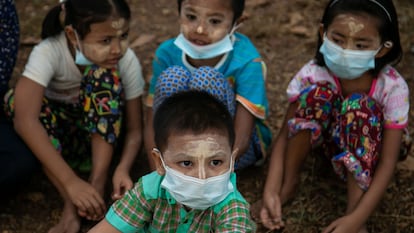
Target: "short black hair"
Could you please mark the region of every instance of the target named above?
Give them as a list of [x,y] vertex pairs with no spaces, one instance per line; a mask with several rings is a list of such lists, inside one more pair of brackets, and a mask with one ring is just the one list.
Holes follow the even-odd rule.
[[192,133],[195,135],[201,134],[207,132],[218,132],[223,133],[228,136],[229,144],[232,148],[234,144],[235,136],[233,119],[225,105],[212,95],[204,91],[196,90],[191,90],[187,91],[182,91],[174,94],[164,100],[157,109],[154,115],[153,123],[155,143],[158,149],[163,152],[167,147],[169,137],[173,134],[179,134]]
[[[245,6],[245,0],[230,0],[234,15],[233,20],[233,24],[242,16]],[[178,7],[178,11],[180,14],[181,10],[181,8],[182,2],[185,0],[177,0]],[[225,0],[221,0],[223,1]]]
[[[326,7],[321,22],[325,29],[330,26],[336,16],[346,13],[359,14],[367,14],[378,19],[379,23],[378,30],[382,44],[387,41],[392,41],[393,46],[389,52],[382,57],[375,60],[375,67],[372,73],[376,76],[382,69],[385,65],[390,64],[395,65],[401,60],[402,54],[402,49],[400,40],[398,19],[395,7],[392,0],[377,0],[373,1],[361,0],[331,0]],[[315,57],[317,65],[325,66],[325,62],[323,56],[319,50],[323,42],[323,38],[318,34],[318,44]]]

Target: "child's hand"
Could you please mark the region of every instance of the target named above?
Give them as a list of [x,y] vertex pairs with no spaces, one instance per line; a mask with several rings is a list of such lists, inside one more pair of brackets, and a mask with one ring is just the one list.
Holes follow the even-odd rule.
[[121,198],[127,190],[129,190],[133,187],[133,183],[128,173],[128,172],[123,169],[117,168],[114,173],[113,180],[113,191],[112,196],[111,194],[113,200],[117,200]]
[[81,217],[85,217],[90,220],[97,220],[102,219],[106,211],[105,202],[101,196],[94,187],[87,182],[77,177],[73,182],[69,182],[65,187],[67,193],[72,202],[78,209],[78,213]]
[[281,208],[281,204],[279,195],[264,195],[263,200],[263,205],[260,212],[260,217],[263,225],[267,228],[272,230],[284,228],[284,223],[282,220]]
[[355,220],[353,220],[351,216],[348,215],[335,220],[335,221],[330,224],[323,232],[324,233],[351,233],[366,232],[364,231],[360,231],[364,228],[358,225]]

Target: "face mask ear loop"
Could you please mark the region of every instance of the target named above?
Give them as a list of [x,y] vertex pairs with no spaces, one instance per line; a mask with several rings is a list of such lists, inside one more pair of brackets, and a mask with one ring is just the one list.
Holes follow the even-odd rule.
[[326,30],[323,35],[322,41],[329,40],[327,37],[327,35]]
[[386,49],[391,49],[393,45],[393,43],[391,41],[387,41],[377,49],[376,53],[377,55],[379,51],[380,52],[383,47],[388,48]]
[[235,39],[234,33],[236,33],[234,32],[244,24],[242,23],[235,23],[232,28],[229,34],[229,36],[231,40],[232,43],[234,43]]
[[244,23],[235,23],[232,28],[229,34],[231,37],[235,32],[236,30],[240,28],[243,24]]
[[157,148],[153,148],[152,150],[158,154],[162,163],[162,164],[164,168],[165,169],[166,169],[166,165],[164,161],[161,153]]
[[78,47],[79,47],[79,50],[82,54],[83,52],[81,46],[79,37],[77,32],[74,28],[74,32]]

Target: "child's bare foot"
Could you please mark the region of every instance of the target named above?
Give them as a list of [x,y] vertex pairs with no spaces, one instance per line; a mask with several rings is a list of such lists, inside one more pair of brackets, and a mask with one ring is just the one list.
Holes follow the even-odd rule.
[[48,233],[78,233],[80,229],[80,219],[76,212],[76,211],[75,207],[71,204],[65,204],[64,208],[62,212],[62,215],[57,225],[56,225],[49,230]]

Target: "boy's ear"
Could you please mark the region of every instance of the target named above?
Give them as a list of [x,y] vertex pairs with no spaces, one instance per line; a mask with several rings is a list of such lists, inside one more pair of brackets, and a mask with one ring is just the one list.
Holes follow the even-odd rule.
[[65,26],[64,30],[67,37],[71,45],[76,46],[77,44],[77,42],[75,32],[72,26],[73,25],[67,25],[69,26]]
[[165,170],[161,160],[161,153],[158,149],[154,148],[153,149],[151,153],[151,156],[153,160],[156,167],[156,171],[157,171],[160,176],[161,174],[161,176],[165,174]]

